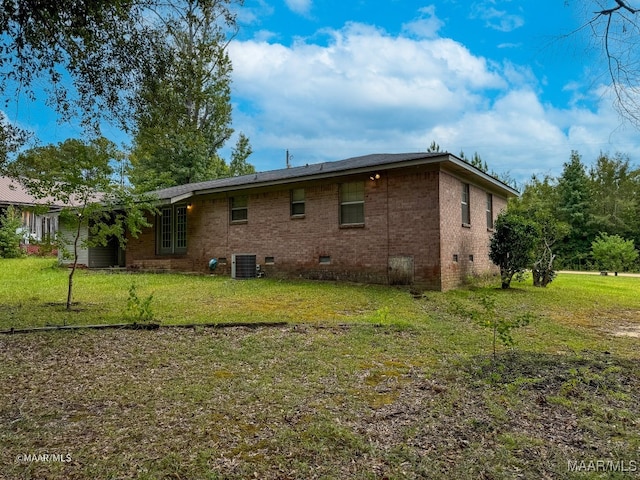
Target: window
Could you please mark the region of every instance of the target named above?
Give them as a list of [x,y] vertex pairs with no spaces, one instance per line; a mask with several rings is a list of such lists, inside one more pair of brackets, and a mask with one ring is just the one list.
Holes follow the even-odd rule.
[[340,225],[359,225],[364,224],[364,182],[353,182],[340,185]]
[[322,264],[331,264],[331,257],[327,255],[321,255],[319,258],[319,263]]
[[462,186],[461,198],[462,216],[462,224],[467,226],[470,225],[470,195],[469,184],[464,183]]
[[246,222],[248,218],[248,196],[237,196],[230,199],[230,216],[231,222]]
[[159,254],[179,254],[186,253],[187,249],[187,207],[184,205],[175,205],[162,208],[158,216],[157,223],[157,250]]
[[305,214],[305,190],[301,188],[291,190],[291,216],[301,216]]
[[494,225],[493,224],[493,201],[492,194],[488,193],[486,195],[486,213],[487,229],[492,230]]

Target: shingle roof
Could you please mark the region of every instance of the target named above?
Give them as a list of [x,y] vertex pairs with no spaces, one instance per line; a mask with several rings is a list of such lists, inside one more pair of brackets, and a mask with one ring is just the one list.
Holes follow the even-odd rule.
[[21,183],[15,179],[8,177],[0,176],[0,205],[30,206],[37,205],[50,205],[54,207],[63,207],[63,205],[45,198],[46,199],[37,199],[29,194]]
[[421,153],[373,154],[338,161],[313,164],[302,166],[262,172],[246,175],[188,184],[158,190],[150,193],[162,200],[178,201],[200,193],[222,192],[273,184],[290,183],[307,179],[330,177],[372,169],[384,169],[395,168],[408,164],[423,164],[443,162],[449,162],[454,164],[458,167],[480,176],[512,195],[518,194],[514,189],[479,170],[458,158],[448,153],[439,152],[431,153],[420,152]]

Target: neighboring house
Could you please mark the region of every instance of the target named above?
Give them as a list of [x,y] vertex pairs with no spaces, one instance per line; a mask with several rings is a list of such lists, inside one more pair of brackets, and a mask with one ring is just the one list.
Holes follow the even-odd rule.
[[25,244],[35,243],[54,239],[58,230],[59,213],[63,206],[54,202],[50,202],[46,199],[36,199],[28,193],[21,183],[14,179],[8,177],[0,176],[0,214],[4,214],[5,210],[11,205],[21,212],[23,224],[23,240]]
[[198,272],[209,272],[211,262],[217,265],[214,273],[240,278],[256,277],[258,270],[271,277],[341,280],[388,284],[416,284],[436,290],[446,290],[460,285],[467,276],[499,272],[487,256],[494,220],[509,198],[518,195],[514,189],[449,153],[409,153],[405,154],[379,154],[179,186],[153,192],[159,199],[159,213],[139,237],[128,239],[125,266],[135,269]]

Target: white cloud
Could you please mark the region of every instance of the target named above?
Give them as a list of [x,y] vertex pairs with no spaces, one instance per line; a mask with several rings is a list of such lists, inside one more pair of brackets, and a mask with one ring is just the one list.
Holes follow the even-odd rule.
[[524,19],[521,15],[510,13],[505,10],[500,10],[494,7],[496,0],[487,0],[475,3],[471,7],[470,18],[478,18],[485,21],[485,26],[503,32],[510,32],[518,28],[522,27],[525,23]]
[[311,9],[312,5],[312,0],[285,0],[287,7],[294,12],[301,15],[308,15]]
[[463,45],[448,38],[392,36],[381,29],[352,22],[340,30],[327,30],[330,40],[321,46],[301,41],[288,46],[255,40],[233,42],[229,49],[234,68],[235,128],[249,134],[255,153],[251,160],[261,170],[283,167],[285,149],[291,149],[295,165],[340,159],[369,153],[424,151],[433,140],[456,155],[462,150],[470,157],[476,151],[495,171],[507,171],[520,180],[527,180],[533,172],[559,174],[572,149],[578,149],[587,163],[602,150],[620,150],[640,158],[640,152],[633,131],[614,130],[618,123],[610,101],[601,91],[592,93],[589,100],[559,108],[544,104],[539,97],[540,84],[529,68],[506,62],[499,64],[474,55]]
[[444,24],[435,14],[435,6],[422,7],[419,11],[420,17],[403,25],[402,28],[404,32],[423,38],[431,38],[435,37]]

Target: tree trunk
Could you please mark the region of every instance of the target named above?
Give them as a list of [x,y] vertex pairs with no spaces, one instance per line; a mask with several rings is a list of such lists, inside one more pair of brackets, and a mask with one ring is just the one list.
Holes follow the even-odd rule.
[[71,310],[72,299],[73,277],[77,266],[78,260],[78,245],[81,232],[82,222],[82,213],[78,213],[78,224],[74,240],[74,250],[73,254],[74,258],[68,281],[68,292],[66,306],[66,310]]
[[510,284],[512,277],[512,275],[508,272],[502,269],[501,274],[501,285],[502,289],[506,289],[510,288]]

